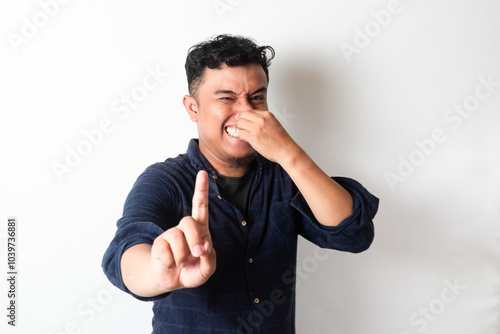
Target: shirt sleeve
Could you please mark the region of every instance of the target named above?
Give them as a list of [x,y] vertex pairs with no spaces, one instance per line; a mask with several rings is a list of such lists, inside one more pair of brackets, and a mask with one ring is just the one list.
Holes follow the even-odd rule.
[[104,255],[102,261],[102,267],[105,274],[111,282],[115,286],[140,300],[147,301],[157,300],[165,297],[169,294],[164,294],[156,297],[148,298],[136,295],[129,290],[123,282],[120,265],[122,253],[129,248],[137,244],[144,243],[152,244],[156,237],[163,233],[166,228],[169,224],[169,217],[167,213],[170,212],[173,205],[173,194],[168,187],[155,173],[145,172],[136,181],[125,202],[123,216],[117,221],[117,230],[114,237]]
[[373,219],[378,209],[379,199],[370,193],[358,182],[352,179],[341,177],[331,177],[351,194],[353,201],[353,211],[352,215],[343,220],[338,226],[324,226],[317,221],[301,193],[297,193],[291,202],[291,206],[298,210],[304,218],[299,224],[299,234],[308,240],[323,248],[327,248],[356,253],[362,252],[370,247],[374,237],[374,232]]

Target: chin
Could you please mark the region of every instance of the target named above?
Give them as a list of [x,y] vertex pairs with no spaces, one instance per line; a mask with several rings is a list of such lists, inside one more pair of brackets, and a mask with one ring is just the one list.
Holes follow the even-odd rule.
[[244,145],[239,145],[238,148],[233,147],[232,149],[226,150],[226,161],[232,165],[242,166],[245,165],[253,159],[255,150],[248,143],[244,143]]
[[238,158],[243,158],[252,155],[255,151],[251,145],[246,142],[241,141],[237,146],[228,147],[227,152],[226,150],[227,154],[231,157]]

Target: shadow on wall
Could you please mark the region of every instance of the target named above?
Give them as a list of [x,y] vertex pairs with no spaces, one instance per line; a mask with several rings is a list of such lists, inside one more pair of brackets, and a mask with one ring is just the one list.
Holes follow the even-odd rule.
[[[275,63],[271,66],[270,94],[277,99],[278,108],[286,106],[289,114],[295,117],[284,124],[291,135],[328,174],[334,169],[348,170],[350,166],[349,160],[344,153],[351,150],[355,138],[363,135],[355,128],[356,115],[350,112],[355,96],[352,79],[348,79],[348,71],[342,68],[328,54],[292,52],[287,52],[290,56]],[[357,277],[366,277],[365,272],[374,269],[365,267],[366,254],[356,255],[334,252],[318,260],[314,251],[317,247],[302,239],[298,261],[298,267],[302,266],[302,274],[297,276],[301,283],[298,288],[297,303],[300,319],[297,319],[298,333],[306,332],[315,333],[328,333],[334,329],[340,331],[355,328],[359,321],[355,314],[371,312],[364,298],[369,294],[363,281]]]
[[[357,115],[352,110],[356,93],[353,84],[354,79],[349,77],[349,73],[343,64],[337,64],[329,53],[310,53],[287,51],[288,57],[275,62],[271,67],[270,94],[276,102],[269,107],[278,108],[278,117],[292,136],[311,156],[322,167],[329,166],[344,170],[349,170],[348,158],[342,161],[346,154],[354,154],[351,149],[352,145],[362,134],[357,132],[355,126],[357,120],[351,119]],[[284,122],[279,116],[282,109],[286,110]]]

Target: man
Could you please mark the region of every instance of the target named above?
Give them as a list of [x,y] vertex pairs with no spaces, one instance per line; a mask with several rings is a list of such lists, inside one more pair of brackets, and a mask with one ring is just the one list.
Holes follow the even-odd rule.
[[118,230],[103,259],[103,269],[112,283],[141,300],[154,301],[153,333],[295,333],[295,271],[298,234],[320,246],[350,252],[360,252],[368,248],[373,239],[373,219],[378,207],[378,200],[353,179],[328,177],[293,140],[268,109],[267,98],[269,77],[268,68],[275,51],[270,47],[259,47],[251,40],[240,37],[221,35],[191,48],[185,62],[190,96],[184,96],[183,103],[191,120],[197,124],[199,139],[190,141],[187,153],[150,166],[137,180],[126,201],[123,216],[117,223]]

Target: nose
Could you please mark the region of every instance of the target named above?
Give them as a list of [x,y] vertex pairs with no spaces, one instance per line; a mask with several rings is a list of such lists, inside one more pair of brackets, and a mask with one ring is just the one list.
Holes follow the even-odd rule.
[[240,97],[239,97],[236,104],[235,105],[235,111],[239,112],[247,110],[252,110],[253,108],[248,99],[246,96],[242,96]]

